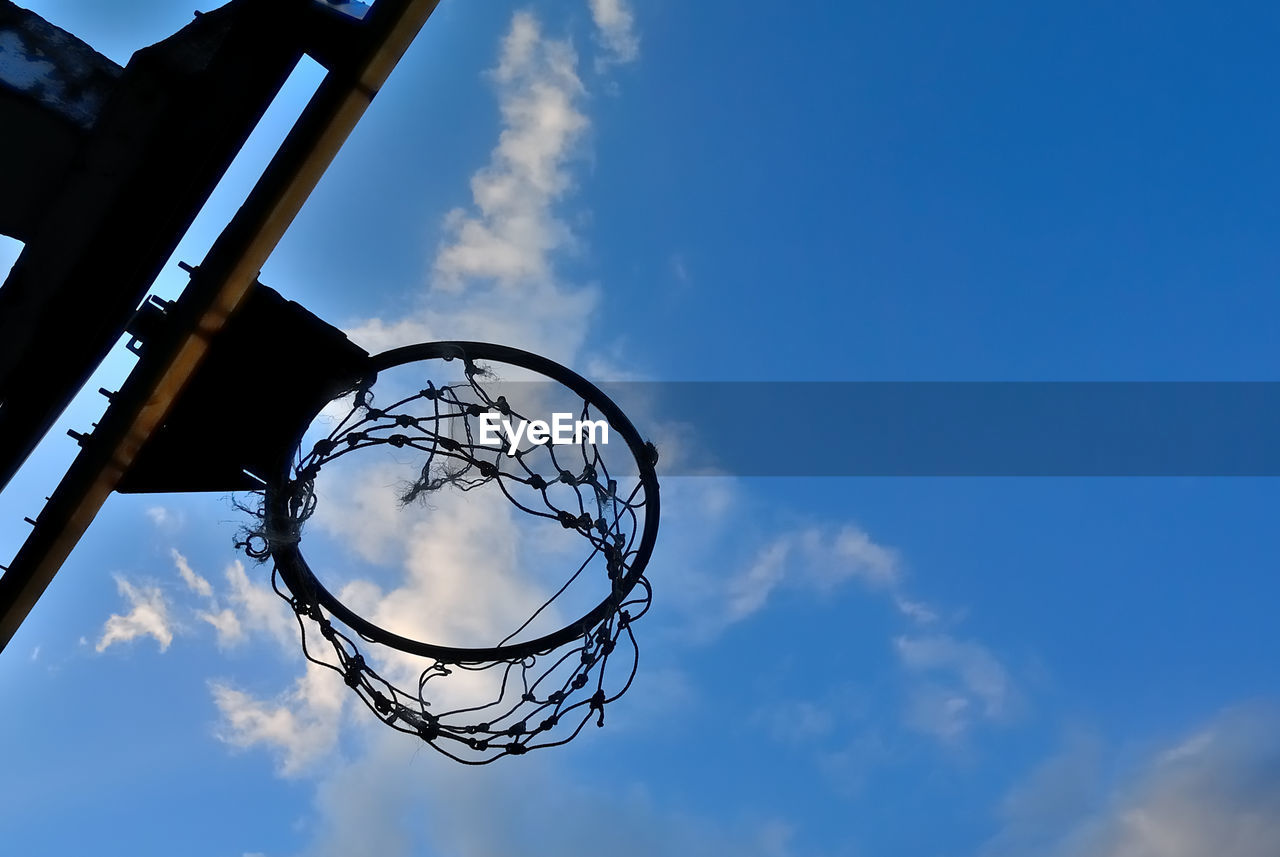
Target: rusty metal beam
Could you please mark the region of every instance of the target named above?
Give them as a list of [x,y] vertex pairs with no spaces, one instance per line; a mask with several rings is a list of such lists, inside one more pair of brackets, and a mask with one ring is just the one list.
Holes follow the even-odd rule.
[[343,62],[333,62],[324,80],[244,203],[209,252],[190,285],[170,311],[169,334],[148,345],[140,363],[42,511],[31,534],[0,581],[0,650],[7,644],[149,438],[157,430],[221,330],[251,290],[260,269],[380,87],[440,0],[377,0],[361,25],[362,37]]

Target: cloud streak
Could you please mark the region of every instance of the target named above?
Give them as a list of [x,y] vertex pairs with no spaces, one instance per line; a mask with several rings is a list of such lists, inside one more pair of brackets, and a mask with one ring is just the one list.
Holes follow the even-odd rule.
[[423,340],[469,338],[515,345],[567,362],[581,348],[599,299],[595,289],[564,283],[555,270],[555,257],[578,246],[578,238],[556,210],[575,186],[572,167],[583,152],[583,138],[591,125],[582,108],[587,92],[577,72],[578,59],[570,41],[546,37],[537,18],[527,11],[516,13],[502,43],[499,61],[488,75],[496,91],[503,127],[488,162],[470,178],[472,206],[452,209],[444,218],[444,238],[436,253],[422,308],[401,319],[367,319],[348,330],[352,338],[374,351]]
[[345,688],[328,670],[308,663],[306,672],[298,678],[293,687],[275,700],[264,701],[222,682],[211,682],[210,689],[223,720],[216,735],[228,744],[243,748],[265,745],[277,754],[280,774],[289,778],[303,773],[315,762],[328,756],[336,744],[339,732],[339,721],[346,701]]
[[589,4],[593,21],[598,30],[598,38],[605,51],[597,60],[597,68],[602,69],[612,65],[625,64],[636,60],[639,55],[639,40],[634,27],[634,16],[626,0],[590,0]]
[[701,597],[708,598],[710,592],[723,589],[722,603],[717,607],[705,604],[698,605],[698,612],[708,617],[701,629],[704,634],[714,635],[729,625],[746,620],[764,608],[780,588],[794,587],[823,597],[850,583],[858,584],[868,591],[888,597],[900,613],[921,624],[928,624],[937,618],[932,608],[905,596],[901,559],[896,551],[878,544],[861,528],[851,523],[838,527],[807,527],[776,536],[756,551],[754,556],[743,568],[715,589],[708,587]]
[[161,653],[166,651],[174,638],[168,604],[159,586],[150,585],[135,586],[122,576],[116,575],[117,590],[129,605],[129,612],[122,614],[113,614],[107,620],[95,648],[100,653],[115,644],[129,642],[139,637],[150,636],[158,642]]
[[924,678],[909,690],[908,726],[946,742],[955,741],[964,735],[978,722],[1000,722],[1010,716],[1016,697],[1012,681],[1005,667],[986,647],[976,642],[959,640],[947,634],[903,635],[894,639],[894,648],[900,663],[911,675]]

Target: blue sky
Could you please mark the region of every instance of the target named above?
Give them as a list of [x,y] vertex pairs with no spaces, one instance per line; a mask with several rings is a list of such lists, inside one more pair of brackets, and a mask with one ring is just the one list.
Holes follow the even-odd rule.
[[[9,854],[458,855],[696,854],[987,857],[1257,857],[1280,852],[1275,479],[750,479],[678,477],[664,481],[664,530],[650,570],[656,604],[639,628],[642,667],[635,688],[573,744],[472,771],[376,725],[336,678],[305,673],[283,607],[263,596],[266,573],[231,547],[242,516],[221,496],[114,497],[0,660],[8,763],[0,771],[0,838]],[[1280,13],[1270,4],[987,4],[790,4],[634,2],[442,2],[263,271],[262,280],[377,349],[411,339],[485,337],[544,352],[594,377],[674,380],[1275,380],[1280,112],[1274,85]],[[185,5],[28,2],[117,61],[186,23]],[[300,71],[177,255],[198,262],[319,78]],[[0,548],[11,553],[74,450],[57,430],[0,499]],[[460,567],[444,567],[461,604],[484,620],[494,613]],[[85,396],[61,425],[83,429],[103,404]],[[122,378],[133,358],[117,353],[87,389]],[[173,295],[184,279],[172,264],[156,291]],[[360,525],[372,511],[334,499]]]

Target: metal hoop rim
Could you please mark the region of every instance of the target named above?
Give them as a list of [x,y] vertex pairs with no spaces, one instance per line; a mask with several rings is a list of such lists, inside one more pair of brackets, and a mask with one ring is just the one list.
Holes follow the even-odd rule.
[[[639,544],[629,570],[609,595],[585,615],[557,631],[529,641],[507,645],[478,648],[441,646],[399,635],[361,617],[345,605],[318,580],[295,541],[268,544],[269,552],[291,593],[300,600],[303,592],[311,594],[303,607],[320,606],[365,639],[413,655],[453,664],[513,661],[548,652],[581,638],[619,609],[644,573],[656,542],[659,519],[659,489],[656,472],[656,456],[620,407],[595,385],[570,369],[540,355],[507,346],[475,341],[437,341],[404,346],[368,357],[368,377],[375,380],[377,373],[409,363],[435,359],[489,360],[530,370],[565,386],[599,411],[625,441],[636,462],[645,495],[645,521]],[[287,519],[288,491],[282,490],[290,481],[292,450],[265,489],[265,510],[269,519]],[[302,425],[291,449],[297,449],[307,429],[319,411]]]

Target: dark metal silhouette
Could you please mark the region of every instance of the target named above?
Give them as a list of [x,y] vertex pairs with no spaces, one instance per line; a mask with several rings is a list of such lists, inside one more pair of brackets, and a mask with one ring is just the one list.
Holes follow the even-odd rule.
[[[226,324],[252,290],[259,269],[378,89],[439,0],[380,0],[360,19],[314,0],[235,0],[202,16],[174,36],[135,55],[111,89],[70,162],[71,170],[47,186],[48,208],[24,226],[27,244],[0,294],[0,486],[10,478],[133,319],[147,289],[198,210],[304,51],[319,60],[329,71],[297,123],[178,301],[166,308],[143,309],[135,329],[147,337],[141,360],[93,433],[82,436],[83,449],[36,520],[33,531],[0,580],[0,647],[5,646],[108,496],[117,486],[153,433],[165,424],[169,411]],[[0,0],[8,21],[19,15],[7,0]]]

